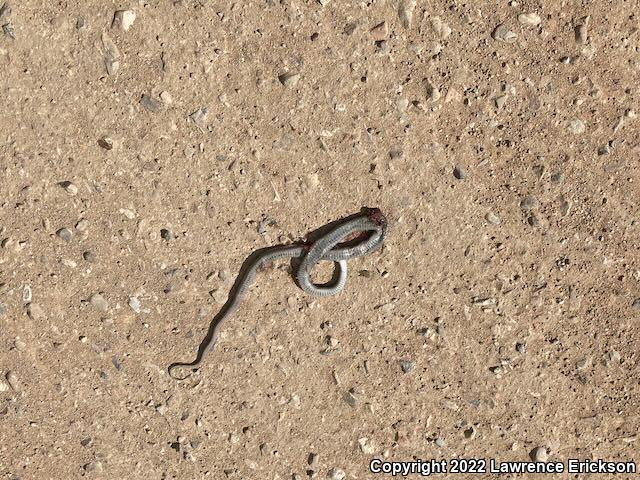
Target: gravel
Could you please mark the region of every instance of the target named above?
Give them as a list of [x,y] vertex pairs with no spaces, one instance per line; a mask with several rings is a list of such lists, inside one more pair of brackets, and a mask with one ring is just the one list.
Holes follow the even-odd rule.
[[58,184],[68,193],[68,194],[73,196],[77,195],[78,191],[78,189],[76,185],[69,181],[63,181]]
[[92,305],[99,310],[105,312],[109,309],[109,305],[106,299],[99,293],[95,293],[90,297],[89,301],[91,305]]
[[402,25],[405,29],[409,29],[412,23],[414,10],[416,6],[417,0],[402,0],[399,5],[398,14],[400,21]]
[[459,166],[455,166],[453,170],[453,174],[456,179],[460,180],[464,180],[466,177],[466,172],[463,168]]
[[63,240],[67,242],[71,241],[72,236],[72,232],[67,228],[62,228],[56,231],[56,235]]
[[578,119],[573,119],[569,124],[569,128],[568,126],[569,131],[575,135],[581,134],[585,132],[586,128],[585,124],[582,120]]
[[27,314],[31,319],[37,321],[46,319],[46,314],[43,308],[39,305],[35,303],[31,303],[27,305]]
[[507,43],[514,43],[517,39],[517,34],[510,30],[507,26],[503,24],[499,24],[492,32],[492,36],[495,40]]
[[414,362],[409,360],[401,360],[399,363],[402,371],[405,373],[408,373],[412,371],[414,367]]
[[147,110],[151,112],[156,113],[162,111],[165,105],[159,100],[153,98],[147,94],[143,94],[140,100],[140,104]]
[[374,41],[378,42],[382,41],[386,39],[388,35],[388,28],[387,23],[384,21],[374,26],[370,31],[370,34]]
[[300,79],[300,73],[288,72],[282,74],[278,76],[278,79],[283,86],[290,88],[295,88],[298,83]]
[[485,216],[485,219],[490,223],[495,225],[499,225],[501,222],[501,220],[499,216],[492,212],[488,212]]
[[546,462],[548,458],[548,456],[547,451],[545,447],[535,447],[530,453],[530,457],[533,461],[538,462]]
[[129,307],[136,313],[140,313],[141,309],[141,304],[139,300],[136,296],[130,296],[128,302]]
[[338,468],[334,467],[329,471],[327,475],[327,479],[332,480],[342,480],[346,478],[346,473],[342,470]]
[[539,15],[535,13],[523,13],[518,16],[518,21],[522,24],[524,25],[535,26],[539,25],[541,23],[541,19]]
[[136,18],[136,13],[132,10],[117,10],[114,15],[111,27],[114,28],[120,29],[124,31],[128,31],[133,24]]

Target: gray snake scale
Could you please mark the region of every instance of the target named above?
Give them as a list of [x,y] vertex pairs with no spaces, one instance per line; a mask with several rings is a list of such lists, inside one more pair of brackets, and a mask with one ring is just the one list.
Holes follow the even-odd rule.
[[[380,248],[385,238],[387,225],[386,219],[379,209],[363,207],[359,213],[338,221],[336,226],[328,225],[326,231],[312,242],[307,241],[265,248],[253,252],[245,261],[231,290],[227,301],[211,322],[208,333],[200,346],[196,360],[190,363],[175,363],[169,366],[168,371],[172,378],[181,380],[187,377],[175,377],[172,372],[177,368],[198,368],[205,357],[214,348],[222,322],[231,315],[239,305],[241,299],[253,281],[260,267],[276,260],[294,258],[302,260],[294,274],[300,288],[311,295],[320,296],[328,296],[337,294],[344,288],[347,276],[347,260],[366,255]],[[335,265],[334,279],[327,285],[317,285],[312,282],[309,275],[314,266],[321,260],[333,261]],[[357,234],[351,241],[340,242]]]

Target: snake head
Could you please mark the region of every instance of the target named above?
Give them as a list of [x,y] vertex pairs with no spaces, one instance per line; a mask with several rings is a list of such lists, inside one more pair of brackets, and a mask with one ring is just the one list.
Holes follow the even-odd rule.
[[373,208],[363,207],[362,212],[374,223],[382,227],[387,227],[387,221],[381,210],[378,208]]

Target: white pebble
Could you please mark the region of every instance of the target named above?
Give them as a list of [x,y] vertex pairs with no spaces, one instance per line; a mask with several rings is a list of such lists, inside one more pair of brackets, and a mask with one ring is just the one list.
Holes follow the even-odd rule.
[[492,36],[495,40],[504,42],[509,43],[514,43],[517,39],[517,34],[511,31],[508,27],[503,24],[499,24],[493,31]]
[[115,12],[112,24],[112,28],[119,28],[127,32],[133,24],[136,18],[136,13],[132,10],[119,10]]
[[440,17],[436,16],[431,19],[431,23],[432,27],[441,39],[446,39],[453,32],[449,25],[441,20]]
[[569,127],[570,132],[577,135],[577,134],[581,134],[585,132],[586,128],[586,127],[583,121],[579,119],[575,119],[570,122]]
[[532,459],[536,462],[546,462],[548,458],[548,455],[545,447],[536,447],[531,453],[531,455]]
[[107,311],[109,307],[108,303],[104,297],[99,293],[96,293],[91,296],[89,300],[91,304],[92,305],[98,309],[102,311]]
[[59,184],[59,185],[64,188],[66,192],[70,195],[74,196],[78,193],[78,189],[76,185],[69,181],[64,181]]
[[373,455],[375,452],[375,446],[371,443],[369,439],[365,437],[358,439],[358,443],[362,452],[368,455]]
[[342,470],[334,467],[328,472],[327,477],[330,480],[342,480],[346,477],[346,473]]
[[17,375],[12,371],[8,371],[6,375],[6,379],[10,387],[15,391],[19,391],[20,387]]
[[132,297],[129,297],[128,303],[131,309],[136,313],[140,313],[141,308],[141,304],[138,298],[134,296],[130,296]]
[[540,24],[541,20],[540,16],[535,13],[523,13],[518,16],[518,20],[521,24],[535,26]]
[[398,13],[400,21],[404,28],[410,28],[412,21],[413,17],[413,13],[416,5],[416,0],[402,0],[400,3]]
[[31,302],[32,298],[32,290],[30,286],[29,285],[25,285],[24,289],[23,287],[22,298],[24,303],[28,303]]

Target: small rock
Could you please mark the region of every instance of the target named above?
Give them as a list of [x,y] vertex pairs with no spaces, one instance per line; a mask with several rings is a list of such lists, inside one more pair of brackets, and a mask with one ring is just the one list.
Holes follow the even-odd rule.
[[399,5],[398,13],[400,21],[404,28],[408,29],[411,25],[413,17],[413,13],[416,5],[416,0],[402,0]]
[[6,375],[6,379],[10,387],[16,392],[20,390],[20,386],[17,375],[12,371],[8,371]]
[[207,117],[208,111],[207,107],[201,107],[201,108],[190,114],[189,117],[198,127],[203,128]]
[[332,480],[342,480],[346,477],[346,473],[342,470],[334,467],[329,471],[327,475],[327,479]]
[[564,174],[561,172],[555,172],[554,174],[553,172],[549,178],[553,183],[562,183],[562,182],[564,179]]
[[0,303],[0,317],[2,317],[6,312],[6,306],[4,304]]
[[4,380],[0,379],[0,392],[5,392],[9,390],[10,386]]
[[539,203],[536,197],[529,195],[525,197],[520,201],[519,205],[522,210],[530,210],[537,207]]
[[157,100],[146,94],[143,94],[140,100],[140,104],[146,109],[151,112],[156,113],[162,110],[164,105],[161,101]]
[[496,27],[492,33],[492,37],[496,40],[508,43],[514,43],[517,39],[517,34],[513,33],[505,24],[501,24]]
[[343,398],[350,406],[355,408],[357,404],[358,400],[355,393],[354,389],[350,390],[344,394]]
[[577,135],[580,134],[584,133],[586,129],[586,127],[583,121],[579,119],[575,119],[570,122],[569,127],[568,127],[570,132]]
[[27,315],[33,320],[41,320],[45,318],[46,316],[44,309],[37,304],[33,303],[29,303],[27,306]]
[[100,147],[106,150],[112,150],[113,148],[113,141],[111,138],[107,137],[102,137],[97,142]]
[[99,310],[103,311],[107,311],[109,307],[108,303],[104,297],[99,293],[95,293],[97,294],[94,294],[90,297],[89,301],[93,306]]
[[356,22],[353,22],[346,24],[343,31],[345,35],[349,35],[348,36],[352,35],[358,26],[358,23]]
[[383,21],[375,26],[369,31],[374,41],[378,42],[386,39],[388,35],[388,28],[387,23]]
[[84,465],[83,464],[83,469],[87,472],[101,472],[103,469],[102,464],[99,460],[94,462],[90,462]]
[[174,102],[173,101],[172,97],[169,92],[165,91],[164,91],[160,93],[160,98],[166,105],[170,105]]
[[122,213],[127,219],[132,220],[136,218],[136,216],[135,212],[129,209],[124,208],[120,208],[122,209],[119,209],[119,213]]
[[78,30],[82,30],[85,28],[86,22],[85,24],[85,19],[82,17],[78,17],[76,21],[75,28]]
[[107,73],[110,75],[115,75],[119,69],[120,65],[119,59],[120,57],[120,53],[117,47],[113,41],[106,32],[103,32],[101,38],[104,52],[104,56],[103,56]]
[[579,44],[583,45],[587,43],[587,28],[585,24],[580,24],[575,27],[575,41]]
[[455,166],[453,170],[453,174],[456,179],[460,180],[464,180],[466,177],[466,172],[462,167],[456,166]]
[[535,13],[523,13],[518,16],[518,21],[522,24],[526,25],[535,26],[539,25],[541,23],[541,19],[540,16]]
[[7,19],[11,14],[12,10],[10,4],[6,1],[0,8],[0,19],[1,19],[5,20],[1,17],[7,17],[4,19]]
[[494,103],[497,109],[502,109],[502,108],[505,104],[507,99],[507,95],[500,95],[494,99]]
[[294,88],[297,84],[300,78],[300,74],[298,73],[287,72],[278,76],[278,78],[281,84],[289,88]]
[[114,13],[114,15],[111,27],[114,28],[118,28],[123,30],[128,31],[133,24],[136,18],[136,13],[132,10],[119,10]]
[[375,447],[369,439],[365,437],[358,439],[358,443],[362,452],[368,455],[372,455],[375,453],[376,449]]
[[130,296],[132,297],[129,297],[128,304],[132,310],[136,313],[140,313],[141,308],[141,304],[138,298],[134,296]]
[[445,439],[437,438],[436,438],[434,443],[439,447],[441,448],[445,447],[446,443],[444,440]]
[[65,189],[68,194],[74,196],[78,193],[78,189],[76,185],[69,181],[63,181],[59,183],[60,186]]
[[399,362],[401,368],[404,373],[409,373],[414,367],[414,362],[413,362],[409,360],[402,360]]
[[30,286],[29,285],[25,285],[23,289],[22,295],[22,299],[24,303],[30,303],[32,299],[32,290]]
[[501,220],[499,216],[492,212],[488,212],[485,216],[485,219],[490,223],[495,225],[499,225],[501,222]]
[[[634,310],[640,310],[640,298],[636,298],[632,303],[631,306]],[[1,305],[0,307],[0,315],[1,313]]]
[[322,7],[323,5],[323,7],[328,5],[331,1],[332,0],[318,0],[318,2]]
[[120,64],[119,60],[117,60],[109,58],[105,58],[105,67],[109,76],[110,75],[111,76],[116,74],[119,70],[120,66]]
[[548,455],[545,447],[536,447],[529,454],[531,459],[536,462],[546,462],[548,458]]
[[77,263],[74,261],[70,259],[61,259],[60,262],[63,265],[70,268],[75,268],[77,267]]
[[2,25],[2,27],[3,33],[7,36],[13,40],[15,40],[16,39],[14,30],[12,25],[11,22],[8,22]]
[[56,235],[63,240],[67,242],[71,240],[72,236],[72,232],[68,229],[66,228],[62,228],[56,231]]
[[436,102],[441,98],[441,94],[438,88],[429,81],[425,81],[425,85],[427,97],[430,101]]
[[463,434],[465,438],[471,440],[475,438],[476,434],[476,429],[472,426],[470,426],[470,427],[464,430]]
[[452,29],[437,16],[436,16],[431,19],[431,26],[441,39],[446,39],[452,33]]
[[78,231],[82,232],[86,231],[89,227],[89,222],[87,219],[83,218],[76,223],[75,227]]
[[94,253],[90,251],[85,251],[83,254],[83,259],[88,262],[93,263],[96,259],[96,257]]

